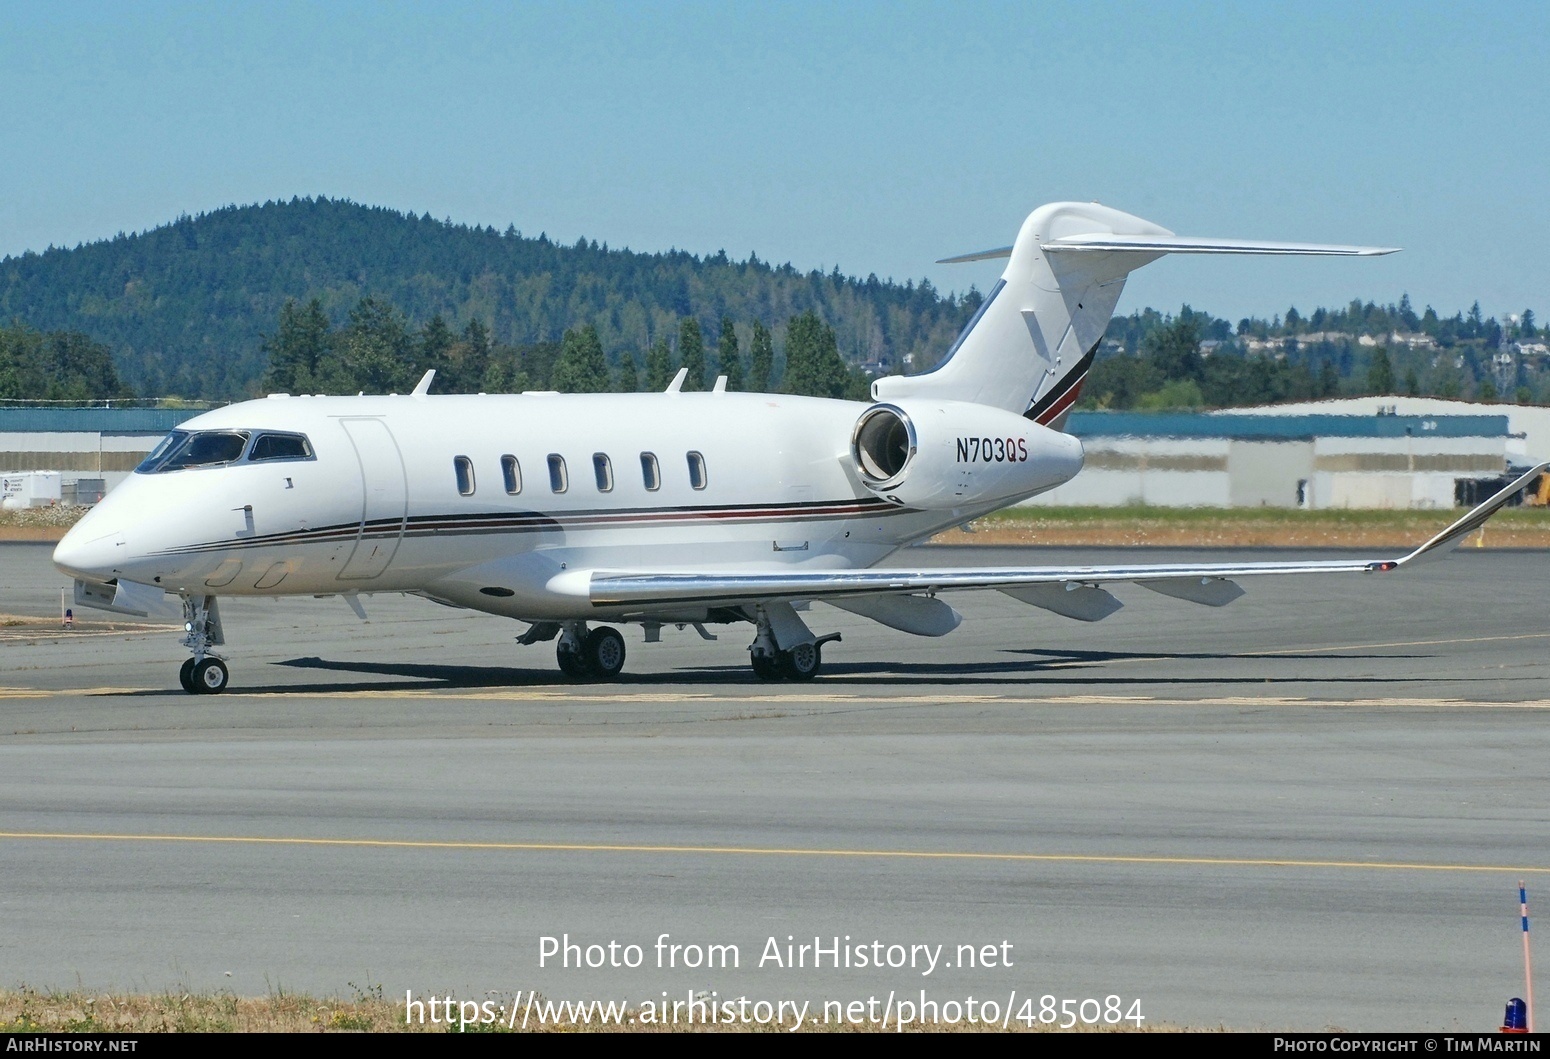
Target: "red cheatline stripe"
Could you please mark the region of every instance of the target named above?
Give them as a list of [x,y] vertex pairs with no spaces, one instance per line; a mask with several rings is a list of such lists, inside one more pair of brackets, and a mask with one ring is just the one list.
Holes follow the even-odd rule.
[[1078,378],[1068,391],[1048,409],[1035,420],[1040,424],[1046,426],[1057,418],[1078,399],[1085,377],[1085,372],[1082,377]]
[[559,529],[622,524],[679,523],[706,520],[727,520],[816,519],[893,512],[900,509],[882,500],[858,500],[823,504],[671,510],[638,509],[634,511],[582,513],[570,516],[563,512],[540,512],[465,517],[450,515],[413,517],[407,520],[372,520],[362,532],[358,524],[290,532],[251,540],[210,542],[175,551],[181,553],[241,548],[253,548],[298,543],[322,543],[356,538],[373,539],[388,536],[422,536],[478,530],[519,531],[537,529]]

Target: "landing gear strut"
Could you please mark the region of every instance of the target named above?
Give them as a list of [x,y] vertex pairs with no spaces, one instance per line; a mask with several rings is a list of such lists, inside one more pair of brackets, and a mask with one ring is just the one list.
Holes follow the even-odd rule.
[[189,694],[216,694],[225,690],[229,681],[229,671],[224,661],[210,652],[210,648],[224,643],[215,596],[183,597],[185,635],[180,642],[193,652],[193,657],[185,661],[179,670],[179,683]]
[[614,628],[604,626],[588,631],[584,622],[566,622],[563,627],[555,650],[559,667],[565,675],[575,678],[594,677],[611,680],[622,671],[626,655],[626,649],[622,635]]

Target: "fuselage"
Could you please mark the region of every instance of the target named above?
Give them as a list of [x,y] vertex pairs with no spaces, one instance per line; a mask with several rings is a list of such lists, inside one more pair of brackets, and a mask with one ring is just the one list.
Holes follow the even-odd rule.
[[[859,476],[851,452],[852,429],[867,404],[783,395],[728,393],[661,394],[276,397],[233,405],[190,419],[174,437],[184,452],[154,456],[70,531],[55,553],[56,564],[73,576],[99,582],[124,579],[185,596],[326,594],[412,591],[453,604],[532,620],[598,616],[597,609],[558,587],[567,571],[679,571],[790,568],[836,570],[870,567],[900,547],[1008,502],[968,497],[951,507],[918,510],[878,495]],[[1044,489],[1070,478],[1082,464],[1079,443],[1056,442]]]

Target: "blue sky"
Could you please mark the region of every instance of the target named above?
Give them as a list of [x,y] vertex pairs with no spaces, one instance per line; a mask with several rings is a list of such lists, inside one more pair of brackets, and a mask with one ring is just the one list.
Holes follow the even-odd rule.
[[1401,3],[629,4],[40,4],[3,0],[0,12],[0,255],[111,236],[228,204],[317,193],[572,241],[579,236],[647,251],[672,247],[902,279],[925,276],[947,290],[993,283],[996,265],[935,266],[935,258],[1008,243],[1028,210],[1052,199],[1095,199],[1188,234],[1400,245],[1405,253],[1377,260],[1168,259],[1133,275],[1120,310],[1187,303],[1232,318],[1344,303],[1354,296],[1458,311],[1478,297],[1487,313],[1550,312],[1546,191],[1550,144],[1550,5]]

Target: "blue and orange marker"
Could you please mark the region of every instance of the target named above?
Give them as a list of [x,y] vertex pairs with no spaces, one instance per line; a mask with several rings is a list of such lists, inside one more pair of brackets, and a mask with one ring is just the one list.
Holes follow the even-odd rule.
[[1520,879],[1519,892],[1525,966],[1525,999],[1514,997],[1507,1003],[1501,1033],[1533,1033],[1532,998],[1532,981],[1529,934],[1530,926],[1525,885]]

